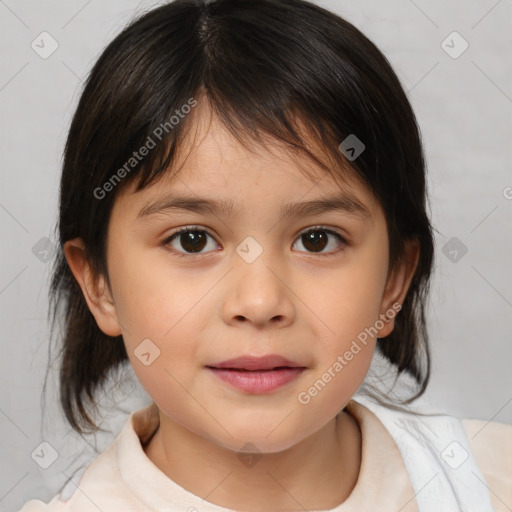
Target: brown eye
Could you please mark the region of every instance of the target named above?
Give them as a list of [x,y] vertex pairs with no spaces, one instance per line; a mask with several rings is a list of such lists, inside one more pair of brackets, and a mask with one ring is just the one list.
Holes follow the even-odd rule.
[[[307,252],[320,254],[321,255],[328,255],[338,251],[336,251],[336,243],[331,241],[334,238],[338,240],[338,246],[343,246],[348,245],[345,239],[339,234],[333,230],[322,228],[312,228],[300,235],[299,240]],[[329,251],[323,251],[328,247],[332,249]]]
[[[176,232],[164,241],[164,245],[170,245],[174,250],[182,255],[202,254],[209,251],[203,251],[208,244],[208,238],[214,239],[211,235],[204,230],[191,228],[183,228]],[[213,250],[219,246],[215,243],[211,243]]]
[[184,233],[181,233],[179,239],[182,247],[188,252],[199,252],[203,249],[206,244],[206,237],[203,232],[195,231],[188,231]]
[[315,252],[320,252],[326,247],[328,242],[328,238],[325,233],[325,232],[317,230],[318,231],[312,231],[302,235],[302,241],[305,248],[310,251]]

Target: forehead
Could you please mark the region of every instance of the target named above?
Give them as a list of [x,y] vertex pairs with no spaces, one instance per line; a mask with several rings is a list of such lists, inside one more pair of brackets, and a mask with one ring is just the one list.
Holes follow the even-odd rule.
[[[175,156],[169,169],[153,183],[140,191],[136,191],[136,179],[121,191],[116,202],[129,203],[140,207],[149,200],[165,199],[171,195],[217,198],[224,203],[229,202],[234,206],[243,207],[249,197],[266,202],[275,201],[281,204],[332,196],[340,192],[366,205],[368,210],[378,211],[379,206],[373,195],[357,176],[353,169],[346,167],[341,170],[330,172],[308,157],[293,150],[285,143],[274,138],[263,137],[261,141],[244,137],[243,141],[238,140],[211,111],[201,101],[187,127],[188,131]],[[336,165],[328,160],[324,149],[317,148],[311,143],[308,148],[331,170]]]

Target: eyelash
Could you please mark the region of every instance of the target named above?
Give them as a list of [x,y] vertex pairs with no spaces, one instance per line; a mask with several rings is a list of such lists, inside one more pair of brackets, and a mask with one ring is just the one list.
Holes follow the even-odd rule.
[[[162,245],[167,247],[173,239],[183,233],[192,232],[196,231],[206,233],[214,239],[216,238],[208,230],[200,226],[187,226],[179,229],[174,232],[162,241]],[[338,232],[325,226],[318,225],[320,226],[314,226],[303,231],[298,235],[297,239],[306,234],[316,231],[321,231],[336,236],[344,248],[350,245],[348,241]],[[173,253],[180,257],[198,257],[205,256],[209,253],[185,253],[169,248]],[[337,254],[341,249],[325,253],[319,253],[303,251],[299,251],[318,256],[332,256]]]

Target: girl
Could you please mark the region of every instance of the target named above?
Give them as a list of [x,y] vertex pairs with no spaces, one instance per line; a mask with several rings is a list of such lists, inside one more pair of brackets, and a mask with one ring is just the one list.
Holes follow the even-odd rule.
[[[91,414],[97,392],[114,370],[128,363],[154,403],[133,413],[112,445],[47,505],[32,499],[22,511],[299,511],[489,511],[510,509],[510,472],[505,476],[510,428],[491,423],[470,443],[468,434],[481,426],[448,416],[420,414],[406,406],[423,394],[429,378],[430,362],[424,312],[433,257],[432,229],[426,211],[425,166],[418,127],[406,95],[385,57],[362,33],[340,17],[302,0],[177,0],[157,8],[132,23],[104,51],[89,76],[68,135],[61,183],[59,231],[61,250],[54,267],[52,286],[53,322],[60,304],[65,307],[65,327],[60,376],[61,404],[72,427],[80,433],[98,430]],[[395,367],[397,377],[408,374],[415,384],[403,401],[381,396],[365,380],[375,351]],[[490,434],[500,446],[488,454]]]

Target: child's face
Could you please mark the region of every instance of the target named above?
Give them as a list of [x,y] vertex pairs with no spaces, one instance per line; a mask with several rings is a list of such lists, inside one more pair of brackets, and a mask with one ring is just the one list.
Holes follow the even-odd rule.
[[[122,191],[116,201],[109,224],[107,259],[113,294],[113,304],[103,297],[102,308],[89,303],[101,328],[110,335],[122,334],[134,372],[169,424],[177,425],[235,451],[250,441],[262,452],[277,452],[294,445],[320,429],[344,407],[365,378],[375,347],[376,337],[362,334],[377,324],[380,338],[392,331],[393,321],[384,323],[381,316],[404,298],[410,276],[404,268],[388,281],[388,238],[384,215],[377,201],[356,180],[345,183],[342,191],[328,175],[302,160],[317,177],[314,182],[303,173],[285,148],[275,144],[272,155],[262,148],[252,153],[236,142],[214,117],[208,131],[201,120],[196,146],[175,178],[159,182],[134,194],[134,185]],[[275,353],[306,367],[293,380],[271,391],[244,391],[223,380],[207,366],[243,355],[261,356]],[[148,205],[177,196],[234,203],[232,216],[171,209],[140,217],[139,212]],[[294,213],[279,220],[283,205],[313,201],[343,195],[359,203],[366,211],[335,210],[301,216]],[[178,235],[165,246],[162,242],[184,225],[207,230],[201,239]],[[321,225],[311,240],[302,235],[310,228]],[[326,229],[338,232],[349,241],[347,246]],[[143,350],[136,348],[146,339],[152,340]]]

